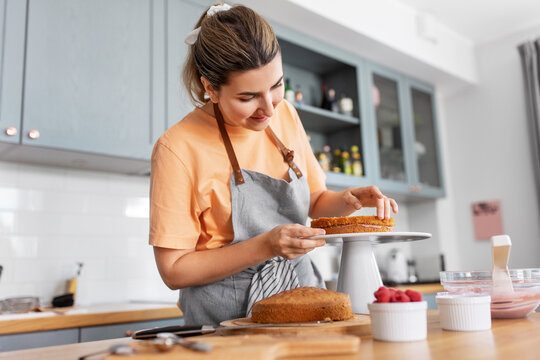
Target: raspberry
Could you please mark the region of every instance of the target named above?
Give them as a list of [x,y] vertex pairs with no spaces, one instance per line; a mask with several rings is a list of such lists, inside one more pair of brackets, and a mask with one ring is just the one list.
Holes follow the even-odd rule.
[[405,294],[409,297],[412,302],[418,302],[422,301],[422,294],[416,291],[408,289],[408,290],[405,291]]
[[376,302],[383,303],[390,302],[391,296],[389,289],[383,286],[381,286],[378,290],[374,292],[374,295],[377,300]]
[[390,302],[409,302],[411,301],[409,297],[402,291],[401,290],[397,290],[392,296],[390,300]]

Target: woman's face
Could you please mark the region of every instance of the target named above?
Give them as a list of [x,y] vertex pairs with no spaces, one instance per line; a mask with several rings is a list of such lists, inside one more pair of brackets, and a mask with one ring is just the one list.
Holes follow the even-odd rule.
[[264,130],[268,125],[269,119],[273,114],[274,109],[283,99],[284,94],[282,60],[279,53],[271,62],[257,69],[241,72],[234,72],[230,74],[228,84],[222,86],[217,93],[217,100],[225,121],[228,125],[235,126],[241,126],[247,129],[258,131]]

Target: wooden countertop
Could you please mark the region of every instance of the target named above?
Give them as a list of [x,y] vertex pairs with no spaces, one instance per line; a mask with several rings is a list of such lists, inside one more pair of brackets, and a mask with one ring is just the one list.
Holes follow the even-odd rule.
[[[463,332],[443,331],[440,326],[437,311],[432,310],[428,312],[428,335],[427,340],[412,342],[396,343],[375,341],[370,337],[363,337],[360,344],[360,349],[357,354],[345,356],[329,356],[317,357],[318,360],[363,360],[376,359],[380,360],[413,359],[506,359],[537,359],[540,345],[540,313],[534,313],[524,319],[493,319],[491,330],[471,332]],[[134,341],[129,338],[121,338],[109,340],[10,352],[0,353],[0,359],[11,359],[28,360],[38,358],[42,360],[66,358],[74,359],[93,352],[107,349],[109,345]],[[304,357],[294,357],[295,360],[307,360],[312,358]],[[105,355],[92,357],[93,360],[102,359]]]
[[112,304],[103,304],[88,306],[79,306],[60,309],[58,313],[51,311],[10,315],[12,314],[0,315],[0,335],[40,331],[92,326],[131,322],[166,319],[173,318],[182,317],[183,315],[179,308],[173,304],[125,303],[114,303]]

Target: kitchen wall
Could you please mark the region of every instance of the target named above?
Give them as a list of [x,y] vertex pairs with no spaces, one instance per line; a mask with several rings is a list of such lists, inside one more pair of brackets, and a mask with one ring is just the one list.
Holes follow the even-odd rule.
[[84,262],[79,285],[79,301],[85,303],[116,302],[134,300],[144,300],[176,302],[177,292],[171,291],[162,283],[155,265],[152,249],[148,243],[148,198],[149,178],[88,171],[0,162],[0,264],[5,267],[0,283],[0,298],[25,295],[40,296],[43,302],[50,302],[53,296],[64,293],[66,281],[75,274],[76,262]]
[[491,265],[490,242],[475,240],[470,203],[485,200],[501,200],[504,231],[511,236],[513,244],[510,260],[511,268],[540,267],[540,211],[535,192],[540,190],[536,188],[532,170],[533,166],[526,112],[521,64],[517,46],[522,42],[540,37],[540,26],[535,26],[478,46],[476,52],[479,75],[478,85],[469,87],[452,96],[439,99],[440,112],[443,116],[442,131],[446,150],[447,182],[448,198],[439,201],[440,206],[453,209],[445,213],[453,235],[448,240],[455,241],[457,248],[452,249],[462,270],[489,269]]

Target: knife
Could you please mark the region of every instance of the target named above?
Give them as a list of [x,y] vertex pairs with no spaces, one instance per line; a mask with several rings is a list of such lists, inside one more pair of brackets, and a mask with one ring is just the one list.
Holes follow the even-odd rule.
[[132,339],[145,339],[156,338],[158,333],[172,333],[178,336],[184,337],[214,333],[223,329],[230,330],[269,327],[291,327],[303,325],[326,323],[333,321],[331,320],[323,320],[319,321],[290,323],[257,324],[230,326],[199,325],[177,325],[138,330],[132,334]]

